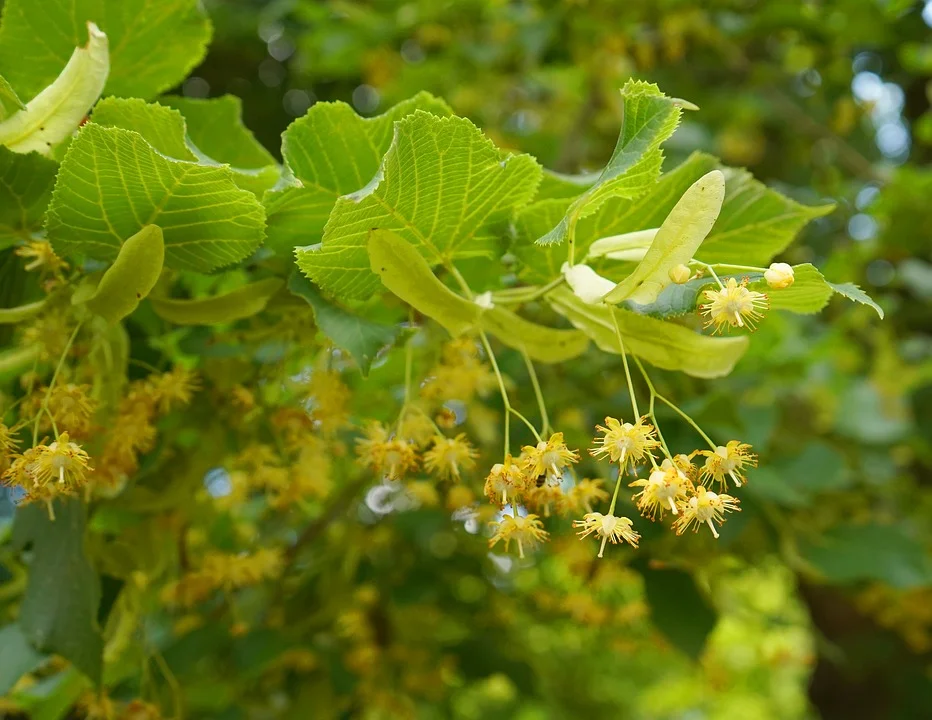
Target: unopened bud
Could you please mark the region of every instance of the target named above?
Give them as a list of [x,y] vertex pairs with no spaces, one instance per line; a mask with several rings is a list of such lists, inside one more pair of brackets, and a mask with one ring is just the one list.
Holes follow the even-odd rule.
[[786,289],[794,283],[794,270],[789,264],[783,263],[772,263],[769,268],[764,273],[764,277],[769,287],[773,289]]
[[669,277],[672,282],[678,284],[685,284],[690,278],[692,273],[688,267],[682,263],[670,269],[669,273]]

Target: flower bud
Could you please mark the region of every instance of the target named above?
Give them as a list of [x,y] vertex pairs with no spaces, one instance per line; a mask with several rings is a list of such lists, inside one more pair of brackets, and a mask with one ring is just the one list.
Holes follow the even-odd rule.
[[772,263],[769,268],[764,273],[764,277],[769,287],[773,289],[786,289],[794,283],[794,273],[793,269],[789,264],[783,263]]
[[685,264],[680,264],[670,269],[668,274],[671,281],[676,284],[684,284],[691,278],[691,270]]

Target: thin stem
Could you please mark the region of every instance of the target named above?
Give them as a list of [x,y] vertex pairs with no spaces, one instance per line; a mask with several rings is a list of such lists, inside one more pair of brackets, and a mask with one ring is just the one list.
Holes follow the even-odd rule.
[[768,269],[759,267],[741,265],[718,263],[713,264],[720,269],[731,269],[744,270],[763,273]]
[[694,259],[690,261],[690,264],[698,265],[708,270],[719,286],[720,288],[724,290],[724,284],[723,284],[712,266],[703,262]]
[[615,309],[611,308],[611,314],[623,364],[624,369],[635,421],[641,417],[638,407],[631,376],[627,361],[626,354],[621,332],[617,320]]
[[398,416],[396,432],[400,432],[402,422],[409,408],[410,403],[413,369],[413,355],[412,340],[410,337],[405,346],[405,378],[404,397],[403,404]]
[[160,373],[163,372],[156,367],[144,361],[134,358],[129,358],[128,362],[136,365],[153,373]]
[[526,426],[530,429],[535,438],[538,442],[542,442],[543,440],[541,436],[537,431],[533,425],[526,417],[513,407],[509,407],[508,411],[517,417],[524,422]]
[[[649,410],[648,415],[651,420],[660,440],[662,449],[666,457],[672,459],[672,455],[663,435],[655,413],[655,401],[658,396],[655,388],[650,378],[639,359],[633,355],[632,357],[647,385],[650,393]],[[654,458],[650,455],[652,462]],[[656,467],[655,461],[653,466]]]
[[[41,406],[35,420],[33,432],[33,448],[37,445],[39,423],[43,412],[48,412],[48,404],[52,390],[59,375],[64,365],[65,360],[81,327],[82,323],[79,322],[72,333],[59,360],[47,389]],[[55,436],[57,441],[58,434],[56,429]]]
[[[565,282],[564,276],[560,276],[543,286],[532,288],[527,288],[528,294],[522,295],[516,291],[514,295],[509,295],[495,296],[495,302],[503,304],[521,304],[530,302],[540,297],[545,295],[561,285]],[[515,290],[523,290],[526,288],[519,288]]]
[[526,365],[536,397],[541,418],[542,427],[541,432],[546,435],[550,427],[549,416],[541,389],[536,371],[531,360],[524,347],[522,345],[521,353]]
[[656,397],[666,404],[676,412],[692,426],[709,445],[713,450],[717,448],[717,446],[692,418],[672,402],[663,396],[658,394]]
[[622,472],[620,467],[619,469],[619,473],[611,500],[608,515],[613,515],[620,489],[622,480]]
[[465,279],[453,263],[451,262],[446,265],[448,270],[457,281],[465,295],[471,300],[474,296],[472,291]]
[[174,710],[175,720],[183,720],[184,713],[181,688],[175,676],[159,651],[155,649],[152,656],[169,686]]
[[510,449],[510,423],[511,407],[505,387],[503,378],[500,371],[495,357],[485,332],[480,329],[479,336],[488,357],[499,386],[505,411],[504,455],[507,457]]

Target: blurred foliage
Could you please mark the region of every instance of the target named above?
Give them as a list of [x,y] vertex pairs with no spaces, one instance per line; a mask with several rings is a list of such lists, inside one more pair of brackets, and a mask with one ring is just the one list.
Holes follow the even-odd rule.
[[[272,378],[303,371],[308,358],[283,354],[254,327],[172,330],[144,306],[128,327],[129,379],[145,378],[144,363],[199,362],[211,385],[184,414],[160,419],[159,461],[142,462],[141,479],[128,500],[92,513],[87,553],[103,577],[99,618],[119,662],[104,672],[106,691],[128,719],[126,703],[141,696],[170,718],[571,718],[610,713],[626,718],[924,718],[932,714],[932,236],[932,5],[899,0],[615,1],[397,0],[205,1],[215,34],[205,60],[175,92],[193,98],[234,94],[243,99],[243,120],[270,153],[280,153],[280,134],[315,101],[342,100],[369,117],[427,89],[504,147],[531,153],[547,167],[572,174],[602,168],[616,141],[622,105],[618,90],[630,77],[656,82],[666,93],[698,104],[666,146],[666,170],[699,149],[711,152],[802,203],[837,202],[835,213],[815,220],[780,260],[817,265],[828,276],[858,282],[887,312],[881,323],[870,308],[834,301],[820,317],[770,313],[732,375],[710,382],[658,371],[653,381],[713,435],[750,441],[762,460],[717,543],[707,535],[676,537],[640,522],[649,553],[615,552],[598,561],[565,523],[544,551],[526,560],[490,554],[478,523],[492,517],[450,514],[473,498],[422,495],[420,508],[379,513],[378,486],[361,476],[278,519],[249,504],[243,513],[213,513],[208,471],[275,432],[249,424],[250,403],[273,408],[284,400]],[[253,548],[259,537],[287,546],[287,579],[223,594],[189,612],[167,608],[148,580],[210,545],[230,553]],[[0,631],[0,683],[10,717],[113,717],[88,690],[89,682],[58,658],[36,658],[10,625]],[[616,357],[591,353],[582,360],[539,369],[547,403],[570,447],[586,448],[607,407],[625,407],[626,391]],[[405,359],[397,352],[375,363],[376,383],[345,371],[352,417],[391,416],[404,385]],[[0,509],[0,621],[12,620],[26,580],[8,502]],[[11,251],[0,255],[0,307],[40,295]],[[481,403],[455,408],[478,443],[498,443],[498,416]],[[520,407],[535,407],[520,354],[508,352],[500,361]],[[240,287],[245,272],[182,278],[191,296]],[[669,410],[657,408],[670,446],[692,447],[697,439]],[[336,442],[332,462],[353,477],[351,449]],[[431,344],[413,348],[415,366],[427,369],[437,360]],[[199,527],[180,525],[171,503],[190,503]],[[227,437],[212,420],[235,426],[242,415],[241,433]],[[294,321],[295,339],[314,333],[307,320]]]

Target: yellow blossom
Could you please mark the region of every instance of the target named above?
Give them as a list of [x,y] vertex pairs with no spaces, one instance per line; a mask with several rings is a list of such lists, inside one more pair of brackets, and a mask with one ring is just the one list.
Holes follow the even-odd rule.
[[86,385],[77,385],[68,383],[54,386],[48,396],[48,408],[58,427],[66,429],[73,434],[85,435],[90,429],[96,406],[96,402],[90,398],[88,394],[90,387]]
[[593,534],[603,539],[598,554],[599,558],[603,557],[604,550],[607,542],[611,541],[614,545],[624,540],[636,548],[641,535],[634,531],[632,521],[626,517],[620,517],[610,514],[606,515],[596,512],[586,513],[583,519],[574,521],[573,526],[581,529],[578,533],[581,539]]
[[516,463],[510,454],[505,457],[504,462],[493,465],[485,484],[484,491],[492,504],[505,505],[510,501],[514,501],[529,490],[533,485],[533,480],[526,475],[520,464]]
[[507,552],[512,541],[516,542],[519,550],[519,556],[523,559],[525,548],[531,549],[548,538],[548,533],[543,529],[543,525],[537,515],[529,514],[525,516],[516,517],[509,515],[503,516],[500,522],[492,522],[493,534],[489,542],[489,548],[494,547],[499,541],[503,541]]
[[460,471],[472,469],[475,465],[475,458],[479,455],[466,439],[466,435],[462,433],[451,439],[440,435],[434,436],[433,447],[424,454],[424,466],[426,470],[435,474],[441,479],[460,479]]
[[407,472],[417,467],[418,459],[414,445],[404,440],[390,437],[388,430],[378,423],[371,423],[366,430],[364,438],[356,439],[356,449],[360,460],[363,464],[393,480],[401,479]]
[[593,506],[599,502],[606,502],[609,498],[609,494],[604,488],[603,480],[582,479],[570,490],[567,496],[567,501],[568,509],[574,512],[592,512]]
[[10,465],[10,457],[17,452],[19,444],[15,436],[17,428],[15,427],[11,428],[0,421],[0,478]]
[[435,485],[431,482],[423,480],[417,481],[408,481],[406,484],[406,491],[411,498],[416,501],[419,506],[428,507],[437,507],[440,503],[440,496]]
[[721,526],[724,522],[725,512],[740,511],[739,501],[735,498],[726,494],[718,494],[708,491],[701,485],[696,489],[696,493],[687,499],[678,501],[679,516],[674,523],[673,527],[677,534],[681,534],[692,526],[695,533],[702,524],[707,524],[716,539],[720,536],[714,524]]
[[318,424],[323,432],[328,434],[336,431],[346,426],[349,419],[348,405],[351,393],[336,371],[315,370],[311,376],[308,388],[309,411],[312,419]]
[[68,264],[56,255],[49,242],[44,240],[26,241],[28,242],[15,250],[16,255],[29,261],[25,266],[26,271],[40,270],[44,274],[53,274],[57,275],[68,268]]
[[732,479],[737,487],[741,487],[746,480],[744,468],[757,466],[757,456],[750,452],[751,445],[733,439],[724,446],[717,446],[714,451],[699,451],[699,454],[706,458],[705,464],[700,468],[700,480],[704,486],[713,481],[718,483],[722,490],[728,490],[728,476]]
[[739,284],[734,278],[728,278],[723,288],[704,291],[703,295],[708,302],[700,306],[700,311],[708,317],[706,326],[714,326],[714,331],[719,332],[728,327],[748,327],[752,332],[763,317],[761,311],[769,307],[767,296],[759,292],[748,290],[745,281]]
[[47,446],[42,444],[36,448],[38,452],[36,456],[32,470],[36,484],[42,486],[55,482],[70,489],[77,489],[84,484],[88,467],[89,455],[78,445],[70,441],[69,433],[65,432],[60,435],[58,440]]
[[475,495],[472,489],[463,485],[456,484],[450,487],[446,495],[446,505],[447,509],[454,511],[472,504],[475,500]]
[[775,289],[784,289],[791,286],[795,280],[794,271],[793,267],[786,263],[772,263],[764,273],[764,278],[770,288]]
[[524,446],[522,455],[525,471],[531,478],[539,478],[543,476],[562,477],[564,468],[578,461],[578,453],[569,450],[564,441],[563,432],[553,434],[546,442],[542,440],[535,446]]
[[566,505],[566,496],[561,489],[559,484],[553,484],[549,482],[544,482],[543,484],[530,490],[527,494],[525,499],[525,503],[529,508],[537,513],[541,513],[546,517],[550,517],[552,512],[562,512]]
[[400,424],[399,435],[413,442],[420,448],[424,448],[431,444],[434,438],[437,434],[437,430],[429,415],[422,411],[416,410],[414,411],[406,412]]
[[664,512],[669,509],[674,515],[678,514],[677,502],[687,497],[688,492],[691,487],[691,482],[685,472],[669,459],[665,459],[660,466],[652,471],[647,479],[639,479],[629,484],[630,487],[639,487],[643,489],[632,497],[642,515],[653,520],[662,519]]
[[618,462],[620,466],[620,472],[624,471],[628,463],[633,466],[652,454],[650,451],[660,445],[655,436],[656,431],[653,425],[646,421],[646,417],[642,417],[635,423],[623,423],[617,419],[610,417],[606,417],[604,426],[596,426],[598,430],[604,433],[603,437],[594,439],[595,447],[589,450],[591,455],[598,458],[609,457],[612,462]]
[[146,381],[155,403],[163,414],[168,413],[171,409],[189,404],[193,395],[200,387],[197,373],[180,366],[176,366],[170,372],[149,376]]

